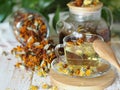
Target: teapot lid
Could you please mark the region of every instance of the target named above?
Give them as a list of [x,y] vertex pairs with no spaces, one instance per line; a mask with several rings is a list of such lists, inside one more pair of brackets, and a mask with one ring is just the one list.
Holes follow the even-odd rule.
[[90,12],[94,12],[100,10],[101,10],[101,9],[103,5],[103,4],[104,3],[100,2],[96,5],[87,6],[85,7],[81,6],[81,7],[75,5],[75,1],[72,1],[68,3],[67,6],[69,7],[69,11],[75,14],[77,14],[83,12],[85,13]]

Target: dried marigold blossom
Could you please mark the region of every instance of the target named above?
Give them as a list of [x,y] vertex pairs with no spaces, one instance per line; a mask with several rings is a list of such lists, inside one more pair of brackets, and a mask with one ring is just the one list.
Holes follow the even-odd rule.
[[32,85],[29,87],[29,90],[38,90],[40,88],[38,86]]
[[76,7],[77,6],[82,6],[83,2],[83,0],[75,0]]
[[45,82],[42,86],[43,89],[48,89],[52,86],[50,85],[46,83]]
[[[14,17],[13,26],[15,34],[17,39],[22,45],[18,46],[14,48],[13,48],[11,52],[17,57],[21,59],[23,65],[28,69],[35,70],[37,66],[38,67],[41,67],[36,69],[39,71],[45,72],[44,73],[49,71],[52,60],[56,57],[55,54],[54,50],[55,46],[53,40],[47,38],[49,31],[48,33],[48,28],[47,24],[45,20],[40,14],[36,13],[29,12],[25,12],[17,11]],[[17,64],[15,65],[21,67],[19,66],[21,65]]]

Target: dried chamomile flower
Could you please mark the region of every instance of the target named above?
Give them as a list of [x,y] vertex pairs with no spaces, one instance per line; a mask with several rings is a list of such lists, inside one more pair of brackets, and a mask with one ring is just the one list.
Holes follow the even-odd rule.
[[29,89],[30,90],[38,90],[40,88],[38,86],[32,85],[31,85]]
[[49,89],[47,90],[59,90],[57,86],[53,86]]
[[2,55],[3,55],[7,56],[8,54],[8,52],[4,51],[3,50]]
[[42,69],[44,68],[40,68],[40,69],[36,71],[38,76],[42,77],[46,77],[48,74],[49,73],[44,70]]
[[93,0],[84,0],[83,5],[87,6],[92,4]]
[[43,89],[48,89],[52,86],[50,85],[46,83],[45,82],[42,86]]

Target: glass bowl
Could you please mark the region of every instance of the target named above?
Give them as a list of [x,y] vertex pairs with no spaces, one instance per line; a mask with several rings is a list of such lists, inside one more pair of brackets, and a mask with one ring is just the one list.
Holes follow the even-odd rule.
[[31,38],[32,37],[35,39],[33,40],[38,40],[38,42],[39,42],[45,38],[47,38],[49,35],[49,26],[47,21],[43,15],[35,11],[25,9],[21,8],[23,9],[19,9],[18,11],[14,12],[12,16],[12,20],[10,21],[10,25],[11,25],[14,32],[16,38],[21,44],[25,45]]
[[88,66],[84,65],[70,65],[69,63],[69,65],[65,62],[67,61],[63,59],[65,59],[64,56],[65,55],[61,56],[58,58],[56,58],[52,61],[51,66],[54,71],[59,74],[68,76],[72,77],[81,78],[93,78],[101,76],[105,74],[111,69],[111,65],[106,61],[100,58],[98,63],[97,66],[92,66],[86,65]]

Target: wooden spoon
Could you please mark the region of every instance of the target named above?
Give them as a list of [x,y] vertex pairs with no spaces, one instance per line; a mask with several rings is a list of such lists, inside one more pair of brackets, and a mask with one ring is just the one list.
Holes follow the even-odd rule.
[[120,71],[120,65],[116,58],[116,57],[112,49],[108,44],[101,40],[95,40],[93,43],[93,47],[96,52],[97,52],[100,57],[106,60],[114,66]]

